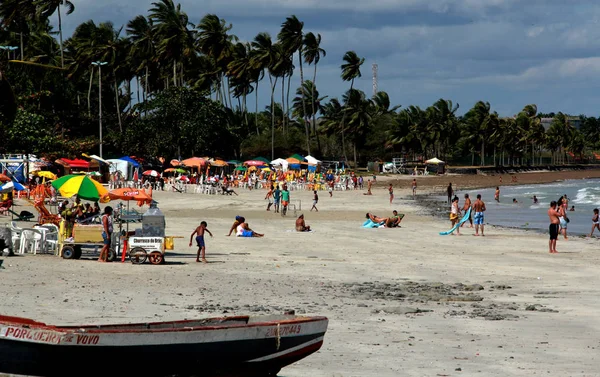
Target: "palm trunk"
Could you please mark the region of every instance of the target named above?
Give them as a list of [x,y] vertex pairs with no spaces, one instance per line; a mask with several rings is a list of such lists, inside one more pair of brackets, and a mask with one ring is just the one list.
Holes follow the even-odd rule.
[[126,82],[127,91],[128,101],[128,108],[131,108],[132,97],[131,88],[131,80],[128,79]]
[[[289,75],[288,76],[287,94],[286,103],[286,116],[288,116],[289,118],[290,112],[290,107],[289,103],[290,99],[291,83],[292,74],[291,74]],[[289,126],[289,123],[288,124]]]
[[139,75],[136,75],[136,81],[137,97],[137,102],[140,103],[140,84]]
[[122,134],[123,131],[122,126],[122,122],[121,118],[119,100],[119,95],[117,82],[115,77],[114,83],[115,93],[116,104],[117,112],[118,119],[119,129]]
[[482,140],[481,147],[481,166],[485,166],[485,141]]
[[306,140],[307,146],[307,154],[310,155],[310,146],[309,127],[308,123],[306,119],[306,107],[304,95],[304,90],[302,90],[302,87],[304,83],[303,69],[302,60],[302,49],[298,49],[299,57],[300,68],[301,90],[301,96],[303,111],[303,116],[302,118],[304,123]]
[[316,123],[316,117],[315,100],[316,102],[314,90],[316,87],[316,85],[317,63],[315,62],[313,78],[312,95],[311,102],[312,108],[312,123],[313,133],[316,137],[317,143],[317,150],[320,155],[321,153],[321,148],[320,137],[318,133],[317,134]]
[[257,136],[260,134],[258,124],[258,94],[259,82],[258,78],[256,82],[255,101],[256,99],[255,106],[255,124],[257,135]]
[[61,57],[61,66],[64,70],[64,61],[63,42],[62,26],[60,8],[60,3],[58,3],[57,10],[58,16],[59,36],[60,49]]
[[24,59],[24,48],[23,33],[20,33],[20,60],[23,61]]
[[230,106],[231,108],[233,107],[232,102],[231,92],[230,88],[229,77],[226,77],[227,81],[227,90],[229,101]]
[[175,59],[173,62],[173,83],[176,88],[177,84],[176,77],[177,75],[176,69],[176,65],[177,61]]
[[246,127],[249,127],[248,117],[247,110],[247,94],[248,93],[244,92],[243,97],[243,102],[242,102],[244,118],[245,119]]
[[354,169],[357,169],[357,158],[356,145],[356,141],[353,142],[353,147],[354,163]]
[[[347,164],[348,162],[345,145],[345,127],[346,109],[347,103],[345,103],[343,108],[342,110],[343,112],[341,124],[342,147],[342,150],[344,158],[345,163]],[[354,79],[352,79],[350,89],[351,92],[353,88]]]
[[275,120],[274,101],[274,97],[275,85],[274,85],[271,73],[269,73],[269,77],[271,88],[271,118],[272,122],[271,129],[271,137],[272,160],[274,160],[274,150]]
[[281,79],[282,81],[281,88],[282,104],[281,102],[282,118],[282,129],[283,133],[287,136],[286,132],[285,134],[286,127],[287,113],[286,115],[284,104],[285,106],[285,74]]
[[91,94],[92,85],[93,73],[93,65],[91,68],[90,75],[90,79],[88,93],[87,99],[88,105],[88,115],[92,116],[91,115],[91,104],[90,100]]

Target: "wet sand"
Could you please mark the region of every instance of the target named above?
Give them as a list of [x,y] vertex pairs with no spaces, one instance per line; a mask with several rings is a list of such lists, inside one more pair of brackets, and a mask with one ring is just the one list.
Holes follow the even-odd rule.
[[[531,232],[486,227],[486,237],[472,237],[473,230],[463,227],[463,236],[439,236],[437,232],[449,229],[449,222],[429,216],[408,197],[409,189],[396,189],[396,201],[390,206],[386,188],[389,177],[379,177],[372,196],[363,195],[364,191],[335,192],[333,198],[321,191],[318,213],[310,212],[312,193],[292,191],[292,203],[300,201],[308,224],[316,231],[309,233],[294,233],[294,216],[283,217],[265,210],[264,191],[238,190],[240,196],[217,196],[155,192],[155,197],[167,218],[167,234],[186,237],[176,240],[176,251],[166,254],[167,265],[158,266],[117,263],[100,264],[90,259],[69,261],[46,255],[7,257],[0,275],[3,288],[0,313],[60,324],[105,323],[166,320],[227,315],[280,313],[291,308],[300,314],[325,315],[331,320],[323,348],[317,353],[281,371],[281,377],[320,376],[529,376],[535,374],[555,376],[599,376],[600,289],[598,241],[583,239],[558,240],[558,255],[549,255],[547,236]],[[460,188],[488,185],[499,177],[448,176],[442,177],[418,177],[420,189],[444,187],[450,181]],[[188,247],[189,235],[202,219],[206,221],[215,238],[207,237],[207,265],[195,262],[195,247]],[[407,215],[398,229],[362,229],[367,210],[383,217],[395,209]],[[235,215],[244,215],[254,229],[267,235],[263,238],[243,239],[225,236]],[[526,179],[568,179],[600,176],[600,172],[519,173],[518,183],[534,183]],[[392,181],[410,186],[411,178]]]

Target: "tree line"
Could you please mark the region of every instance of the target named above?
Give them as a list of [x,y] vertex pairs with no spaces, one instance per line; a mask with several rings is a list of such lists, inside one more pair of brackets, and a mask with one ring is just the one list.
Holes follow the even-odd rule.
[[[460,106],[442,98],[427,108],[393,105],[387,93],[380,91],[370,96],[354,87],[365,60],[353,51],[346,52],[341,59],[340,78],[350,86],[340,99],[322,96],[317,87],[318,65],[325,56],[321,35],[304,30],[304,23],[292,14],[283,21],[276,37],[261,31],[249,42],[242,42],[232,32],[233,26],[214,14],[207,14],[195,24],[174,0],[152,2],[146,14],[138,15],[122,26],[90,20],[78,25],[70,38],[63,39],[62,18],[78,10],[69,0],[3,0],[0,4],[0,82],[0,135],[6,142],[0,147],[3,152],[25,152],[53,156],[77,155],[98,150],[98,117],[102,114],[105,149],[109,155],[134,154],[140,156],[186,157],[193,155],[209,155],[227,158],[241,158],[259,155],[278,157],[300,152],[322,158],[352,160],[355,165],[374,159],[388,160],[394,156],[435,156],[451,160],[470,156],[472,164],[542,163],[542,157],[550,155],[553,163],[562,163],[568,155],[582,156],[598,147],[600,136],[600,120],[581,116],[581,128],[573,127],[572,117],[561,113],[553,114],[551,126],[546,130],[535,105],[528,105],[513,117],[500,117],[487,102],[479,101],[461,117],[455,114]],[[259,94],[264,91],[269,94],[270,102],[263,110],[258,108]],[[59,18],[56,32],[48,19],[55,14]],[[298,73],[301,86],[292,88],[292,79]],[[255,95],[255,109],[248,109],[247,100]]]

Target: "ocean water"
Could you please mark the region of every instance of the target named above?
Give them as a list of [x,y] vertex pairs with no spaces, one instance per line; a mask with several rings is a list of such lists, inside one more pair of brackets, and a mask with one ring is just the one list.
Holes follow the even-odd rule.
[[[547,184],[515,186],[500,186],[500,200],[498,204],[494,199],[495,188],[468,190],[460,190],[455,193],[460,199],[459,204],[461,208],[464,203],[464,194],[468,193],[473,202],[478,194],[482,194],[482,200],[486,203],[485,222],[487,224],[528,229],[547,231],[549,222],[547,211],[552,200],[556,201],[565,193],[569,199],[569,209],[575,205],[575,211],[569,211],[568,216],[570,220],[568,227],[568,234],[578,235],[589,234],[592,225],[591,220],[594,208],[600,208],[600,179],[592,179],[588,180],[569,180]],[[533,204],[533,195],[538,197],[538,204]],[[448,200],[445,196],[438,196],[436,200]],[[593,235],[600,237],[600,233],[597,229]],[[513,203],[513,198],[517,199],[518,203]],[[445,209],[449,211],[449,204]]]

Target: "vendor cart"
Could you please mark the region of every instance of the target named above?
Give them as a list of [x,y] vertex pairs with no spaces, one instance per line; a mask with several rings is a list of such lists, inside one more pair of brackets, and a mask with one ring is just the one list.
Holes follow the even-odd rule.
[[[64,231],[65,225],[64,220],[62,220],[60,226],[59,248],[58,248],[60,256],[65,259],[81,259],[83,248],[100,250],[104,245],[102,236],[103,226],[101,225],[88,225],[74,224],[73,228],[72,237],[65,237]],[[114,249],[111,247],[107,256],[108,261],[112,261],[116,260],[117,255]],[[113,235],[111,245],[115,245],[118,240],[117,235]]]

